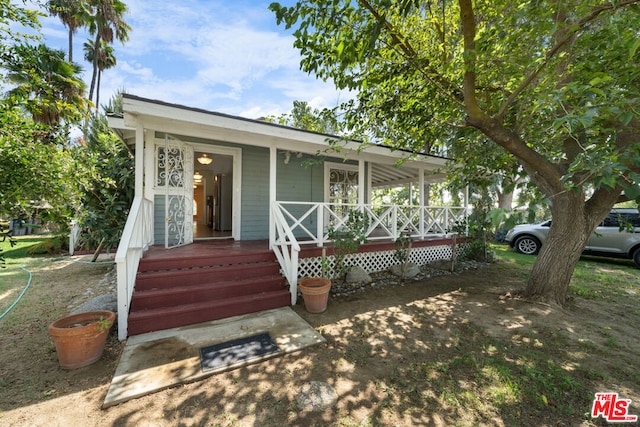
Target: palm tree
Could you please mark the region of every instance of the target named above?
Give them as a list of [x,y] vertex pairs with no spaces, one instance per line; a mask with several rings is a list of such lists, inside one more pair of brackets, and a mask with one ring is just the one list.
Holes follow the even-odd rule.
[[86,85],[80,77],[82,71],[81,66],[65,60],[65,52],[61,50],[54,50],[42,44],[37,46],[25,45],[18,45],[13,47],[12,53],[4,65],[8,72],[6,77],[15,87],[8,92],[8,97],[15,105],[22,105],[32,116],[35,121],[51,127],[58,126],[62,120],[69,122],[77,119],[83,114],[86,102],[83,96]]
[[[94,53],[99,50],[102,42],[110,44],[116,39],[123,43],[129,39],[128,33],[132,28],[124,21],[123,16],[127,10],[126,4],[119,0],[88,0],[83,10],[83,18],[87,23],[90,34],[94,36],[93,45]],[[95,88],[98,69],[98,65],[99,55],[93,55],[93,71],[89,94],[89,100],[93,99],[93,93]]]
[[79,28],[85,25],[82,19],[82,0],[48,0],[48,10],[51,15],[59,17],[63,24],[67,27],[69,32],[68,39],[68,50],[69,62],[73,62],[73,35],[77,30]]
[[[89,39],[84,45],[85,59],[89,62],[93,63],[96,62],[98,71],[97,73],[96,96],[96,109],[99,109],[99,98],[102,72],[106,69],[114,67],[117,63],[113,47],[108,44],[103,40],[100,44],[98,51],[96,53],[94,45]],[[97,53],[97,62],[96,59],[96,55]]]

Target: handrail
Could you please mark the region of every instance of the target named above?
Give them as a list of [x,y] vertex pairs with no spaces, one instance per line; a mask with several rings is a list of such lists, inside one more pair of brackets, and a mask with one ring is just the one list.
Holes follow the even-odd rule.
[[419,206],[339,204],[303,202],[293,202],[277,201],[274,205],[274,212],[281,212],[280,218],[286,231],[294,236],[300,244],[314,244],[320,247],[329,240],[327,232],[328,227],[340,228],[347,220],[349,210],[355,209],[365,213],[369,226],[365,234],[368,241],[396,239],[404,233],[408,233],[412,238],[421,239],[436,235],[446,235],[451,233],[456,222],[464,220],[467,214],[466,208],[459,206]]
[[276,232],[276,237],[271,246],[283,270],[285,276],[290,286],[291,298],[291,304],[295,306],[297,299],[298,257],[300,250],[300,246],[298,242],[287,223],[281,211],[275,203],[272,208]]
[[467,210],[463,207],[446,207],[382,205],[337,204],[323,203],[275,201],[271,207],[275,236],[270,245],[276,256],[290,287],[292,301],[292,305],[296,303],[297,293],[298,258],[301,244],[313,244],[319,247],[330,241],[328,235],[328,226],[339,228],[347,222],[349,210],[356,209],[364,213],[369,225],[365,234],[367,240],[397,239],[401,234],[408,232],[411,237],[420,239],[435,235],[449,234],[456,222],[466,218]]
[[153,242],[153,204],[151,200],[139,196],[134,198],[122,235],[116,254],[115,259],[117,271],[118,338],[123,341],[127,336],[129,307],[134,288],[136,275],[140,260],[144,253]]

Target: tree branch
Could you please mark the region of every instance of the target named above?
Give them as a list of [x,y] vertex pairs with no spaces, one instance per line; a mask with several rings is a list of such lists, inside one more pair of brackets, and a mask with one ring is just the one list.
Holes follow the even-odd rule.
[[565,45],[579,32],[588,24],[597,18],[601,14],[607,11],[623,8],[640,2],[640,0],[626,0],[616,4],[610,4],[594,7],[590,14],[586,16],[576,23],[571,30],[554,45],[545,55],[545,60],[529,75],[521,83],[507,99],[503,103],[496,117],[503,117],[508,107],[538,76],[541,72],[548,64],[550,59],[556,56]]
[[459,0],[461,25],[463,30],[464,60],[464,68],[463,89],[466,111],[469,116],[475,120],[484,120],[486,115],[480,108],[477,102],[476,93],[475,57],[476,51],[476,46],[475,41],[476,31],[475,18],[471,0]]
[[463,101],[460,97],[456,96],[456,90],[449,81],[438,81],[430,75],[442,76],[434,70],[430,69],[431,65],[427,60],[424,65],[420,65],[416,60],[417,54],[411,45],[409,41],[396,31],[395,27],[387,20],[370,4],[368,0],[357,0],[361,5],[370,12],[374,18],[384,26],[394,43],[390,47],[394,48],[399,46],[401,54],[408,62],[412,66],[428,80],[434,84],[443,95],[462,107],[464,107]]
[[472,4],[472,0],[459,0],[461,24],[463,33],[465,70],[464,75],[464,90],[465,110],[467,114],[467,123],[481,131],[499,145],[518,158],[521,163],[533,180],[548,194],[553,194],[563,190],[560,181],[562,174],[560,170],[543,156],[525,144],[516,133],[506,128],[496,119],[486,114],[478,104],[476,96],[476,83],[475,66],[473,58],[475,54],[475,39],[476,33],[475,18]]

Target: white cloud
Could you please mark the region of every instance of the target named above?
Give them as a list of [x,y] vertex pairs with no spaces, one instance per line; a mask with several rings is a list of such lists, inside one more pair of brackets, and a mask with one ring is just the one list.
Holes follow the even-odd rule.
[[[187,0],[179,2],[166,2],[150,0],[127,0],[129,14],[124,18],[131,26],[130,39],[123,47],[117,41],[114,45],[118,66],[104,72],[102,78],[101,98],[103,103],[116,91],[124,88],[127,92],[154,99],[250,117],[278,115],[291,109],[293,100],[304,100],[318,108],[335,106],[340,97],[331,84],[320,81],[299,70],[300,56],[293,46],[293,38],[275,25],[275,17],[267,8],[269,0],[239,0],[230,5],[227,1]],[[48,19],[45,30],[64,48],[66,44],[66,32],[58,20]],[[77,34],[74,52],[81,52],[86,35]],[[76,60],[83,54],[75,53]],[[90,71],[84,75],[90,79]]]

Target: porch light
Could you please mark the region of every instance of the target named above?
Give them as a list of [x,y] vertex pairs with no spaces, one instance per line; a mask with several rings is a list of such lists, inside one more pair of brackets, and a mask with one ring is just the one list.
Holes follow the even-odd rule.
[[213,160],[213,159],[207,156],[208,155],[203,153],[200,157],[197,158],[197,160],[200,164],[205,165],[209,165]]

